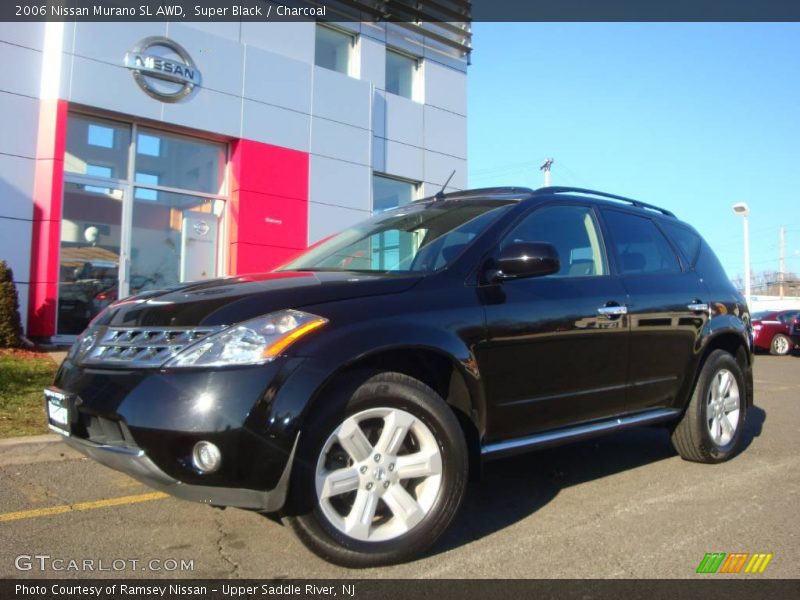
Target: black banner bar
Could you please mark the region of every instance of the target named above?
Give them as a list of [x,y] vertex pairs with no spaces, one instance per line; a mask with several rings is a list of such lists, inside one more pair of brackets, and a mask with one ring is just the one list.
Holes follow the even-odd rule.
[[464,21],[535,22],[800,22],[800,1],[795,0],[481,0],[450,2],[431,0],[412,2],[400,0],[91,0],[1,0],[0,5],[0,21],[300,21],[305,20],[344,21],[455,22]]
[[712,575],[689,580],[387,580],[346,579],[342,580],[123,580],[104,579],[82,580],[0,580],[0,598],[7,600],[139,600],[158,598],[166,600],[294,599],[313,600],[417,600],[486,600],[491,597],[512,600],[534,598],[541,600],[553,598],[572,600],[593,600],[646,598],[650,600],[698,599],[709,600],[781,600],[800,597],[800,580],[731,579],[726,576]]

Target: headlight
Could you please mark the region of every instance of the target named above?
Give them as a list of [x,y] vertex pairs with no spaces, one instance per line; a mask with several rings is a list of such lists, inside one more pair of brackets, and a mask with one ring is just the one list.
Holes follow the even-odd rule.
[[327,319],[314,315],[295,310],[283,310],[231,326],[186,348],[164,365],[164,368],[201,367],[263,364],[274,359],[293,343],[305,335],[327,323]]

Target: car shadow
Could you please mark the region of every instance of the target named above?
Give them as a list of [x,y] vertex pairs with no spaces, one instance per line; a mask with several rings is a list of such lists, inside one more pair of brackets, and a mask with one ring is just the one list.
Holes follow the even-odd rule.
[[[480,481],[470,483],[461,509],[453,523],[438,543],[425,556],[431,556],[457,548],[506,528],[538,511],[556,497],[562,489],[598,479],[677,456],[671,444],[668,429],[661,427],[647,427],[628,430],[602,437],[490,462],[485,467]],[[748,447],[756,437],[760,436],[767,413],[759,407],[752,407],[748,413],[740,452]]]

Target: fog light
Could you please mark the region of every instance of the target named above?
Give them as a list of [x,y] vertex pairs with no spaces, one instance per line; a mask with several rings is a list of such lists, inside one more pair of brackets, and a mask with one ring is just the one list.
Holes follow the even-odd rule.
[[201,441],[195,444],[192,454],[192,463],[197,470],[203,473],[211,473],[215,471],[219,468],[221,461],[221,453],[218,447],[212,443],[207,441]]

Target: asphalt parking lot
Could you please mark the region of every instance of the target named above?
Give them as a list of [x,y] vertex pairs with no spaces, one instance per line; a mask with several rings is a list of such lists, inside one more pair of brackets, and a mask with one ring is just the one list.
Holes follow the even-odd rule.
[[[60,442],[0,446],[0,577],[132,577],[317,578],[341,577],[390,578],[692,578],[706,552],[773,553],[765,573],[740,577],[800,578],[800,459],[800,357],[758,356],[756,364],[756,407],[748,413],[745,451],[724,465],[709,466],[684,462],[674,453],[665,430],[652,428],[624,432],[601,439],[490,463],[481,482],[473,484],[454,526],[426,557],[406,565],[355,572],[331,565],[310,554],[287,528],[256,513],[232,509],[223,511],[162,496],[126,476],[79,457]],[[68,561],[92,561],[93,570],[74,570]],[[192,561],[191,569],[180,570],[180,562]]]

